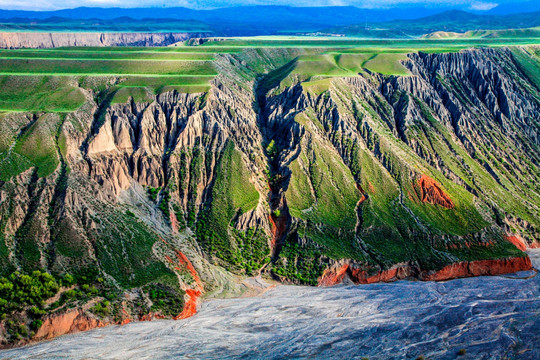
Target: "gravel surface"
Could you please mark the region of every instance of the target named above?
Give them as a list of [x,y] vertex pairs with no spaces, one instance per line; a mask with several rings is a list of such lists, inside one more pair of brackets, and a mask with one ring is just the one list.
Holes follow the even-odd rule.
[[[414,359],[421,355],[428,359],[540,359],[540,277],[532,271],[503,276],[469,278],[442,282],[421,282],[401,281],[393,283],[323,288],[288,286],[277,286],[256,297],[208,301],[202,305],[198,314],[191,318],[180,321],[155,321],[108,327],[61,337],[54,340],[17,349],[0,352],[0,359],[167,359],[176,358],[199,359],[233,359],[331,358]],[[540,268],[540,249],[529,252],[535,268]],[[463,348],[467,354],[458,355]]]

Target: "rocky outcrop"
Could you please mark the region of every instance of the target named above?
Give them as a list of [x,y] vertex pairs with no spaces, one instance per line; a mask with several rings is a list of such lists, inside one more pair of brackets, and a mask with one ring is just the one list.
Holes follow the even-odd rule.
[[0,32],[0,48],[49,48],[75,46],[165,46],[192,38],[199,38],[208,35],[203,33],[102,33],[80,32]]
[[418,179],[418,184],[420,191],[419,196],[422,202],[426,202],[432,204],[436,204],[444,207],[448,209],[454,208],[454,204],[448,195],[442,190],[437,182],[434,179],[424,174]]
[[439,281],[465,277],[480,276],[489,276],[498,275],[523,271],[532,270],[532,264],[530,258],[527,256],[522,257],[505,259],[483,260],[479,260],[467,262],[460,262],[449,265],[437,271],[425,272],[422,273],[420,279],[427,281]]
[[42,340],[51,339],[58,336],[66,334],[89,330],[94,328],[106,326],[110,324],[98,319],[86,315],[82,310],[76,309],[57,315],[52,315],[45,319],[42,326],[38,330],[32,340]]
[[514,235],[505,235],[505,239],[512,243],[514,245],[520,250],[522,251],[526,251],[527,247],[525,241],[518,236]]
[[427,271],[422,269],[415,265],[407,264],[399,264],[389,269],[370,274],[369,271],[363,270],[356,265],[346,261],[341,265],[326,270],[319,279],[319,286],[331,286],[343,283],[346,279],[356,284],[369,284],[379,282],[389,282],[411,278],[419,279],[425,281],[444,281],[453,279],[477,276],[492,276],[518,272],[523,271],[532,270],[532,263],[528,256],[514,258],[470,261],[468,262],[459,262],[446,266],[441,269]]

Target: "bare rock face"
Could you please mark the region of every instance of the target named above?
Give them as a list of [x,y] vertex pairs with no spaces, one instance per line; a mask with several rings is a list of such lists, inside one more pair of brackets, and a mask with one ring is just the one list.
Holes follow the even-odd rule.
[[48,317],[35,335],[35,340],[51,339],[55,337],[69,333],[72,333],[89,330],[98,327],[102,327],[108,324],[98,319],[86,317],[80,310],[73,310],[62,314]]
[[197,38],[207,36],[203,33],[102,33],[80,32],[48,32],[0,32],[0,48],[49,48],[73,46],[166,46],[178,42],[187,40],[194,37]]
[[455,206],[451,199],[448,196],[440,187],[435,180],[426,175],[422,175],[418,180],[418,185],[420,188],[420,192],[419,196],[423,202],[427,202],[434,205],[439,205],[449,209],[451,209]]
[[455,263],[435,271],[423,271],[415,266],[410,264],[398,264],[387,270],[380,271],[371,275],[368,271],[363,270],[348,262],[326,269],[319,281],[319,286],[330,286],[343,283],[346,278],[356,284],[369,284],[379,282],[389,282],[412,278],[417,278],[426,281],[444,281],[453,279],[480,276],[491,276],[532,270],[532,265],[531,260],[527,257],[520,257],[518,258],[483,260]]

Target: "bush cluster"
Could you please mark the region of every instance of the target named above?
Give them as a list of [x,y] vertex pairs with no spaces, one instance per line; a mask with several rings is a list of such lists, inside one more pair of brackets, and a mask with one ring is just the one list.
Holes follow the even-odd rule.
[[12,273],[8,278],[4,277],[0,278],[0,315],[8,314],[22,309],[28,306],[34,305],[35,313],[39,312],[45,300],[53,296],[59,291],[60,285],[56,279],[50,274],[37,270],[28,275],[17,272]]

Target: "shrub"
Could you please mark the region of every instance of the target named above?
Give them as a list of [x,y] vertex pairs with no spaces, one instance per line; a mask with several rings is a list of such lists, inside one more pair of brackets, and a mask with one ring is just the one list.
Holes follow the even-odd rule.
[[68,286],[72,285],[75,281],[74,277],[72,275],[68,274],[64,275],[64,276],[62,280],[62,283],[64,286]]
[[110,301],[105,300],[105,301],[98,303],[91,308],[91,311],[97,315],[103,317],[105,317],[109,315],[111,311],[110,305]]
[[30,275],[22,274],[18,272],[14,272],[7,278],[4,277],[0,278],[0,315],[12,313],[14,311],[21,310],[27,306],[32,305],[36,306],[35,314],[39,313],[37,307],[41,305],[45,300],[55,295],[59,289],[59,285],[54,277],[48,273],[37,270]]
[[30,328],[35,331],[36,331],[41,327],[43,323],[42,320],[37,319],[31,322],[33,323],[30,324]]

